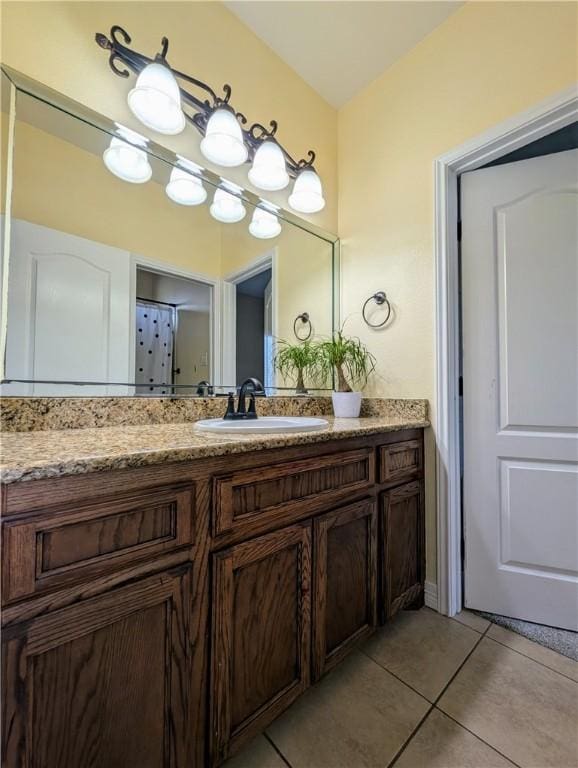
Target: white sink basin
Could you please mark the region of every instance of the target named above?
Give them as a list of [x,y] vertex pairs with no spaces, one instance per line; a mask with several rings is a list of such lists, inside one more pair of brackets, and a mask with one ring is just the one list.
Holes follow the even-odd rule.
[[195,427],[199,430],[220,433],[243,434],[255,434],[300,432],[321,430],[329,425],[326,419],[310,417],[260,417],[253,420],[227,420],[218,418],[197,421]]

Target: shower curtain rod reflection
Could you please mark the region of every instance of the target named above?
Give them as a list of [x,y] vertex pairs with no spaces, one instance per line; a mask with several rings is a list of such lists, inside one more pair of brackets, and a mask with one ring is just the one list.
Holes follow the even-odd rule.
[[137,295],[136,300],[144,303],[153,304],[157,304],[167,306],[174,308],[177,308],[183,304],[178,304],[152,299],[144,298]]

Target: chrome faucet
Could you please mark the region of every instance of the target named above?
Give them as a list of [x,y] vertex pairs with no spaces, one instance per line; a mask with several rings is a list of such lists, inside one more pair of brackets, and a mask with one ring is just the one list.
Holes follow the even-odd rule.
[[[234,396],[231,391],[228,395],[228,400],[227,409],[223,419],[257,419],[256,406],[255,399],[256,393],[264,393],[264,388],[262,382],[255,378],[248,378],[240,385],[237,409],[235,412],[235,407]],[[246,401],[246,397],[249,393],[249,405],[247,410]]]

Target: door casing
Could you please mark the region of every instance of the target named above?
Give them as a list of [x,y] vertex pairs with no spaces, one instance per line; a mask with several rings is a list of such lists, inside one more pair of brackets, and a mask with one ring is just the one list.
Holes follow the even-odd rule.
[[436,159],[434,163],[434,233],[436,276],[436,413],[433,423],[436,441],[437,543],[437,606],[429,604],[445,615],[453,616],[461,611],[463,604],[461,573],[462,546],[460,469],[461,455],[459,411],[459,362],[460,356],[458,246],[458,176],[466,171],[471,171],[570,124],[578,119],[578,86],[573,86],[534,107],[507,120]]

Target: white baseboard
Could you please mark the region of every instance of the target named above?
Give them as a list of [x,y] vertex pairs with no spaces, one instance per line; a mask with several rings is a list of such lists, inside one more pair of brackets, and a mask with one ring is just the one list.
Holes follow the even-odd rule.
[[430,608],[437,611],[438,609],[438,595],[437,584],[430,581],[426,581],[424,587],[424,597],[425,605]]

